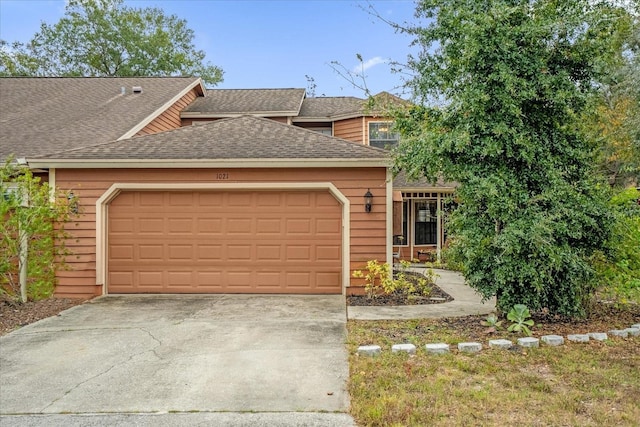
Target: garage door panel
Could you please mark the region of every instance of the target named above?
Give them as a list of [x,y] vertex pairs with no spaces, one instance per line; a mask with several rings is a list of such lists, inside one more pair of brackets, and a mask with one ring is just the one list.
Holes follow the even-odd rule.
[[250,192],[238,192],[236,193],[227,193],[227,200],[226,205],[232,207],[248,207],[252,206],[253,202],[253,198],[255,194]]
[[162,271],[146,271],[138,271],[137,279],[137,283],[140,288],[144,290],[144,288],[151,289],[155,288],[159,284],[164,282],[164,275]]
[[312,229],[311,224],[311,219],[298,218],[296,219],[290,219],[286,221],[286,233],[289,234],[306,234],[306,235],[310,234]]
[[327,192],[263,191],[228,192],[220,191],[152,192],[122,192],[109,207],[108,240],[108,291],[115,293],[157,292],[178,293],[234,292],[241,293],[341,293],[341,259],[342,225],[340,204]]
[[255,285],[257,289],[261,289],[261,290],[266,292],[267,288],[277,290],[281,285],[281,273],[276,271],[258,271],[255,275]]
[[175,192],[169,193],[168,202],[169,206],[176,207],[180,207],[180,206],[189,208],[194,205],[194,193],[188,192]]
[[151,245],[145,244],[139,244],[138,247],[138,254],[134,261],[156,261],[161,262],[165,258],[164,251],[164,246],[160,244]]
[[287,259],[293,261],[298,260],[302,260],[312,262],[312,258],[311,249],[310,245],[287,245],[286,251]]
[[261,193],[257,193],[256,198],[256,207],[276,207],[282,205],[282,199],[283,195],[281,193],[269,192],[265,192]]
[[222,233],[223,226],[223,222],[221,218],[198,218],[196,222],[197,226],[196,232],[200,235],[205,234],[209,234],[214,235]]
[[128,289],[134,285],[134,281],[133,272],[110,272],[109,277],[109,281],[110,287],[112,291],[118,287],[122,286]]
[[335,272],[317,272],[315,280],[319,289],[325,289],[330,290],[335,288],[336,284],[340,283],[340,274]]
[[198,200],[198,206],[219,206],[223,204],[224,193],[208,192],[199,192],[195,194],[197,194]]
[[285,273],[285,287],[293,289],[303,289],[311,285],[311,273],[307,271],[293,271]]
[[134,253],[134,245],[130,244],[124,245],[112,245],[110,249],[110,255],[112,259],[117,260],[124,260],[124,261],[133,259]]
[[289,208],[301,207],[307,208],[311,207],[311,194],[307,193],[291,193],[286,195],[286,203]]
[[340,233],[341,229],[341,223],[340,219],[321,219],[323,218],[315,220],[315,230],[316,234],[326,234],[335,235],[336,233]]
[[[165,196],[163,193],[153,192],[141,192],[132,194],[136,195],[134,203],[136,203],[140,207],[157,207],[165,205]],[[120,199],[123,195],[119,195],[117,199]]]
[[318,245],[316,248],[316,261],[339,261],[341,258],[341,248],[338,246],[325,246]]
[[267,234],[270,238],[272,234],[281,234],[283,229],[282,222],[280,218],[265,218],[263,219],[256,219],[256,235],[263,235]]
[[168,246],[169,258],[172,260],[185,261],[194,261],[194,249],[192,245],[186,245],[170,244]]
[[167,271],[167,281],[169,286],[173,288],[180,287],[188,288],[192,286],[194,282],[191,271]]
[[256,244],[256,261],[267,261],[282,260],[282,255],[281,246],[277,245],[266,245]]
[[226,271],[226,280],[228,288],[233,291],[234,288],[240,289],[247,288],[251,289],[252,280],[251,282],[252,273],[248,271],[236,270]]
[[189,235],[193,234],[196,230],[193,230],[193,224],[194,222],[192,218],[169,218],[167,221],[167,229],[168,233],[173,234],[185,234]]
[[205,244],[199,244],[197,247],[197,259],[201,260],[205,260],[209,262],[212,261],[221,259],[222,255],[223,246],[219,244],[215,245]]
[[253,235],[253,219],[249,218],[229,218],[226,222],[226,234],[231,235]]
[[215,292],[222,291],[223,287],[223,275],[221,271],[196,271],[196,279],[198,287],[203,289]]

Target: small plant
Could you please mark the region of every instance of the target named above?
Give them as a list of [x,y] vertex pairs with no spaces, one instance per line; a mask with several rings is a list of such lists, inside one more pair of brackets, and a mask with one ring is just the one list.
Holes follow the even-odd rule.
[[409,261],[400,261],[400,267],[398,272],[394,275],[390,266],[386,263],[380,263],[376,260],[367,261],[366,272],[359,270],[355,270],[352,275],[357,278],[364,278],[366,282],[365,291],[368,298],[374,298],[381,294],[390,295],[388,294],[398,293],[406,295],[409,300],[414,299],[419,296],[426,296],[430,294],[437,275],[430,268],[426,271],[424,277],[414,279],[410,279],[407,271],[411,264]]
[[492,313],[488,315],[486,319],[482,322],[483,326],[487,326],[488,328],[487,332],[494,332],[500,329],[501,325],[502,325],[502,321],[498,319],[497,315],[494,313]]
[[535,324],[533,320],[528,318],[531,317],[529,309],[525,305],[521,304],[515,304],[512,309],[507,315],[507,319],[513,323],[508,327],[508,332],[521,332],[528,336],[531,336],[531,330],[528,328],[531,327]]

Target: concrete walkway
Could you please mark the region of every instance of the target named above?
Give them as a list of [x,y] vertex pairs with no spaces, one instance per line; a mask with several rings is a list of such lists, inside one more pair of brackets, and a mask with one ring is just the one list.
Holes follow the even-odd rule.
[[[403,306],[382,306],[378,307],[360,306],[347,306],[348,319],[363,320],[381,320],[454,317],[472,315],[487,314],[495,310],[495,297],[483,303],[480,295],[474,290],[465,284],[463,276],[459,273],[447,270],[433,269],[439,276],[435,282],[442,290],[453,297],[454,301],[438,304],[434,304]],[[412,268],[411,271],[424,273],[427,268]]]

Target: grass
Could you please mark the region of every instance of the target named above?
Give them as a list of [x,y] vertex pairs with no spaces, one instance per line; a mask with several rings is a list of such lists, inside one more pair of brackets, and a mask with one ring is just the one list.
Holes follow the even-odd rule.
[[[518,352],[489,349],[485,339],[485,350],[477,354],[458,353],[454,344],[470,339],[463,329],[439,325],[437,320],[417,321],[348,321],[348,343],[350,355],[350,378],[351,412],[360,426],[490,425],[565,426],[638,426],[640,416],[640,338],[619,339],[585,344],[568,344],[558,347],[542,347]],[[453,345],[451,354],[437,356],[425,354],[424,343],[445,342]],[[379,357],[357,356],[357,346],[376,343],[384,349]],[[419,347],[416,355],[390,353],[391,344],[411,342]]]

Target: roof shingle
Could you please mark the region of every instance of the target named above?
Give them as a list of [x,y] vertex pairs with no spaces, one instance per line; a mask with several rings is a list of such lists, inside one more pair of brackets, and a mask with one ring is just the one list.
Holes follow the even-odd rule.
[[[194,77],[149,77],[83,78],[0,78],[0,160],[12,154],[18,157],[32,157],[92,144],[115,140],[125,134],[171,100],[174,96],[201,79]],[[132,86],[142,86],[143,93],[132,94]],[[126,94],[120,94],[123,86]]]
[[203,113],[217,116],[242,115],[246,114],[268,116],[282,115],[293,116],[297,115],[305,95],[305,89],[211,89],[207,90],[206,96],[198,99],[185,108],[184,112],[186,117],[191,113]]
[[230,159],[386,159],[390,155],[387,151],[359,144],[267,119],[250,116],[233,117],[199,125],[189,126],[167,132],[100,144],[92,144],[85,147],[44,156],[38,159],[115,160],[121,159],[134,160],[165,160],[169,159],[192,160]]

